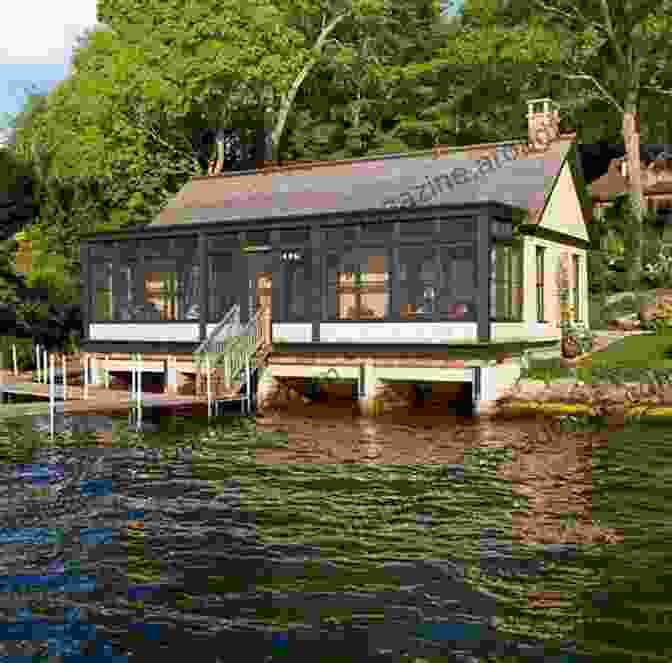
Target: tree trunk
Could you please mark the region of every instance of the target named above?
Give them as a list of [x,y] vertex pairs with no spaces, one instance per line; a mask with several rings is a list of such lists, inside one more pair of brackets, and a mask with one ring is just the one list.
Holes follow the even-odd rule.
[[623,115],[622,131],[624,139],[628,181],[632,211],[630,222],[633,226],[630,228],[633,245],[628,272],[629,287],[634,290],[639,280],[642,270],[643,228],[643,219],[645,207],[641,170],[639,122],[636,104],[628,104]]
[[318,62],[321,55],[322,49],[330,33],[336,28],[339,23],[349,15],[349,11],[336,16],[324,27],[319,35],[313,48],[313,55],[310,60],[306,63],[293,82],[289,90],[283,97],[276,122],[272,132],[271,138],[272,142],[273,162],[277,163],[279,152],[280,140],[284,131],[288,115],[300,87],[306,77]]

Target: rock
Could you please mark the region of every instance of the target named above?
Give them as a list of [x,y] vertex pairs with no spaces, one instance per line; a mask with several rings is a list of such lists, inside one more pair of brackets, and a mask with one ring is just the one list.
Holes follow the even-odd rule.
[[656,303],[644,303],[640,306],[639,313],[639,318],[640,322],[649,322],[655,320],[656,307]]
[[613,319],[608,322],[608,326],[613,329],[624,331],[632,331],[638,329],[640,326],[640,321],[635,317],[639,314],[631,314],[630,316],[622,317]]

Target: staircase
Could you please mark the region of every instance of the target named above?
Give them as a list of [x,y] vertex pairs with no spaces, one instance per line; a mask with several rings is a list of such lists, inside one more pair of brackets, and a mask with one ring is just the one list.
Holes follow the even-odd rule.
[[264,364],[270,352],[271,328],[270,310],[261,307],[246,325],[240,325],[240,310],[238,305],[234,305],[205,341],[197,349],[194,354],[195,360],[199,370],[196,382],[196,395],[206,396],[208,392],[208,372],[210,377],[210,395],[213,400],[237,400],[242,398],[249,414],[256,399],[258,371]]

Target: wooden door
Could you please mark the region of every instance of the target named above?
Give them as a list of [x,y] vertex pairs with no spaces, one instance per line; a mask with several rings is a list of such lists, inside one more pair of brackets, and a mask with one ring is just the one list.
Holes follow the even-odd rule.
[[264,313],[257,322],[257,339],[265,342],[270,342],[271,307],[272,303],[272,272],[260,272],[256,274],[255,289],[255,313],[263,309]]

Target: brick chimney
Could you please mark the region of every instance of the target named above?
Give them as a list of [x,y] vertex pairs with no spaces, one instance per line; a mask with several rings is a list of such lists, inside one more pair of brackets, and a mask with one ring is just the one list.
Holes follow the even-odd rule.
[[549,98],[545,98],[528,101],[528,111],[527,115],[528,123],[528,140],[530,145],[533,150],[545,150],[559,135],[559,124],[560,120],[558,108],[558,104]]

